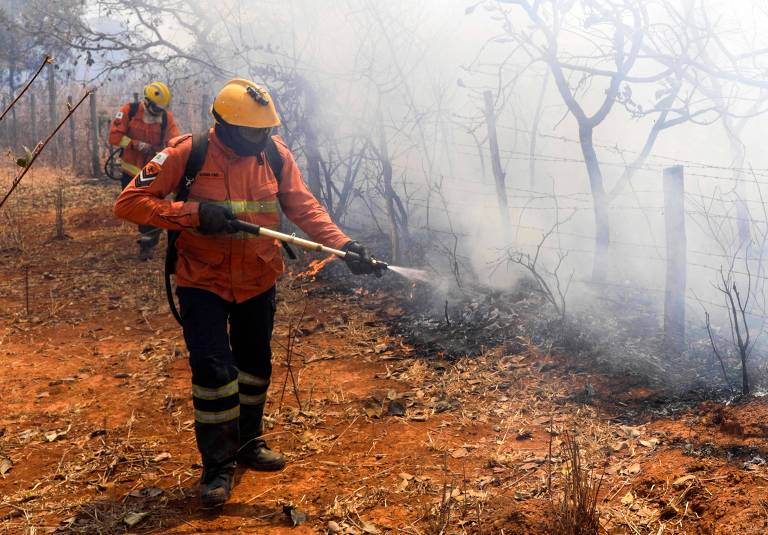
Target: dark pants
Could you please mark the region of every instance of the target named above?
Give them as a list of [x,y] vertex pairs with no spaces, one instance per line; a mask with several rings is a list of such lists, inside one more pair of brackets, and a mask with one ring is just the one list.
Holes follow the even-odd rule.
[[276,304],[274,287],[264,293],[241,303],[228,302],[210,291],[180,286],[176,291],[179,300],[185,341],[188,349],[192,375],[196,438],[203,462],[204,476],[233,466],[238,449],[252,442],[262,434],[262,417],[272,370],[270,345]]
[[[148,225],[143,225],[139,224],[138,229],[140,234],[139,243],[142,244],[142,240],[147,243],[143,244],[147,247],[152,248],[158,243],[161,231],[161,229]],[[134,177],[128,173],[123,172],[121,179],[121,185],[122,189],[126,188],[128,184],[132,181]]]

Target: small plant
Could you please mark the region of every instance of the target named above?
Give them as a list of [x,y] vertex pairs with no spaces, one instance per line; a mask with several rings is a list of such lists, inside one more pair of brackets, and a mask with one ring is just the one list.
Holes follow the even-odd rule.
[[557,503],[551,495],[551,504],[553,515],[552,533],[556,535],[594,535],[600,533],[599,512],[597,508],[598,496],[602,481],[602,476],[596,480],[592,471],[585,468],[582,464],[583,460],[579,444],[575,437],[566,431],[561,449],[563,460],[563,486],[561,499]]

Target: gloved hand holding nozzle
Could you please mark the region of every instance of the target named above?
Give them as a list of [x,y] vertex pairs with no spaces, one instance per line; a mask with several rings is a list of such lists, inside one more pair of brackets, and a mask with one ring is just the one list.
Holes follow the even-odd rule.
[[353,254],[346,254],[343,258],[349,269],[355,275],[369,274],[373,273],[378,277],[382,277],[383,266],[378,264],[370,255],[367,249],[363,245],[356,241],[350,241],[341,248],[342,251]]
[[199,219],[198,230],[203,234],[214,234],[233,233],[238,232],[231,223],[237,218],[228,207],[209,202],[201,202],[198,209]]

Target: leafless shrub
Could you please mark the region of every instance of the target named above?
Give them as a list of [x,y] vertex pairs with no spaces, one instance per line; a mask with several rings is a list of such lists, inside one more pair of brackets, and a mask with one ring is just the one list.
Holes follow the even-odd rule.
[[288,326],[287,341],[285,346],[286,354],[285,367],[286,365],[286,374],[282,386],[278,406],[278,413],[281,412],[288,382],[289,378],[290,379],[293,392],[299,411],[303,410],[296,378],[294,374],[292,366],[296,343],[301,331],[301,326],[305,316],[308,303],[305,299],[304,306],[298,319],[293,316],[289,318]]
[[556,535],[591,535],[600,533],[599,512],[597,508],[598,496],[602,481],[602,477],[596,478],[592,470],[588,470],[584,467],[581,449],[577,440],[572,434],[565,432],[561,452],[564,464],[562,497],[557,503],[551,495],[551,505],[553,514],[552,533]]
[[442,487],[440,501],[435,512],[433,514],[433,520],[430,525],[430,529],[429,533],[436,535],[445,535],[448,531],[455,502],[453,496],[454,484],[448,481],[448,472],[447,455],[444,454],[443,467],[445,478]]
[[10,252],[19,254],[23,254],[26,250],[22,222],[17,209],[10,209],[0,212],[0,252]]
[[567,256],[567,252],[559,251],[554,266],[548,269],[539,262],[541,251],[549,237],[557,230],[560,225],[564,224],[572,218],[576,211],[562,221],[557,221],[542,237],[533,254],[513,249],[508,250],[506,259],[508,263],[520,265],[528,271],[536,282],[539,291],[554,308],[562,324],[565,325],[566,313],[566,296],[573,278],[574,273],[572,270],[567,281],[561,281],[560,271]]
[[56,189],[54,193],[54,202],[56,215],[55,222],[55,234],[53,239],[58,240],[63,240],[67,238],[64,228],[64,206],[63,183],[62,179],[59,177],[56,184]]
[[[722,293],[727,310],[733,348],[737,353],[741,363],[742,379],[742,395],[748,395],[751,391],[750,378],[747,363],[755,343],[751,335],[749,323],[747,317],[747,311],[752,293],[751,274],[747,262],[747,285],[746,292],[742,295],[734,278],[731,270],[727,274],[721,269],[719,274],[720,279],[715,287]],[[712,336],[709,321],[709,314],[706,313],[707,328],[710,333],[710,340],[713,350],[722,363],[722,359]]]

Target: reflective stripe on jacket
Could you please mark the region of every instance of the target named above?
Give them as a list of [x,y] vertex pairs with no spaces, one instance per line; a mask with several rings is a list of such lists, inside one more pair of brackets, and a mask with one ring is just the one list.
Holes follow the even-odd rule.
[[266,158],[260,164],[257,156],[240,157],[221,143],[211,128],[206,158],[191,188],[188,203],[176,202],[164,198],[178,189],[192,146],[191,135],[186,135],[175,139],[144,168],[119,196],[114,207],[115,215],[136,223],[171,229],[184,229],[177,241],[178,257],[176,268],[177,285],[201,288],[214,292],[229,301],[241,302],[260,294],[272,287],[284,268],[280,247],[276,240],[243,233],[210,236],[197,233],[199,202],[206,201],[228,206],[242,220],[275,229],[279,226],[279,205],[288,218],[314,240],[334,248],[340,248],[350,240],[331,220],[329,215],[307,188],[291,152],[279,136],[272,136],[283,159],[282,177],[279,186]]
[[135,115],[128,121],[131,103],[125,103],[120,109],[113,120],[110,129],[108,142],[114,146],[118,146],[124,149],[122,157],[122,167],[125,172],[135,176],[154,155],[142,152],[133,147],[132,141],[139,141],[147,143],[158,151],[168,144],[169,140],[181,135],[175,121],[172,112],[167,111],[167,124],[164,139],[160,139],[162,125],[161,121],[150,123],[143,122],[144,110],[144,103],[140,101]]

